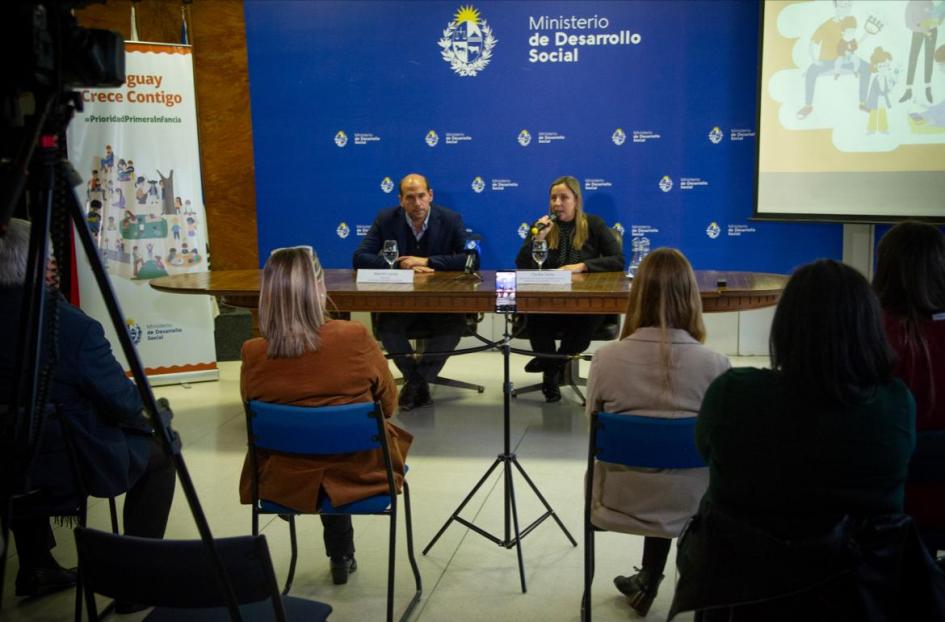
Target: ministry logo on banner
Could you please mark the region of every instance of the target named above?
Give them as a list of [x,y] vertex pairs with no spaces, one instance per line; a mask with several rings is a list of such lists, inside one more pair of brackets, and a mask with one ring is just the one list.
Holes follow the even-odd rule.
[[334,141],[339,148],[343,148],[348,142],[348,137],[344,131],[340,130],[335,134]]
[[717,222],[713,221],[712,220],[706,229],[706,235],[711,239],[717,239],[721,233],[721,229]]
[[384,177],[380,184],[380,187],[383,192],[388,194],[394,189],[394,184],[393,180],[389,177]]
[[485,188],[485,182],[481,176],[478,176],[473,179],[471,183],[471,187],[477,194],[482,192]]
[[714,126],[707,136],[711,143],[716,144],[720,143],[723,138],[723,134],[721,130],[718,126]]
[[439,136],[435,131],[431,129],[425,136],[425,140],[426,144],[430,147],[434,147],[438,144],[439,140]]
[[660,180],[658,186],[663,193],[668,192],[672,189],[673,185],[673,180],[668,176],[663,176]]
[[627,136],[625,132],[621,128],[617,128],[612,134],[611,138],[614,144],[618,146],[622,146],[626,141]]
[[531,143],[532,137],[528,130],[524,129],[520,131],[517,137],[517,141],[522,147],[526,147]]
[[489,64],[497,40],[486,20],[480,18],[478,10],[468,5],[459,8],[453,20],[447,25],[439,42],[442,58],[449,63],[454,72],[463,77],[474,77]]

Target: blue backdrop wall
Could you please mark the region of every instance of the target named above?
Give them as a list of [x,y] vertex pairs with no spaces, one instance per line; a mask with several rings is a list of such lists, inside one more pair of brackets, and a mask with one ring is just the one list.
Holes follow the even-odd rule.
[[245,1],[254,141],[260,257],[264,261],[273,247],[307,243],[315,246],[327,267],[350,267],[351,255],[379,209],[397,204],[397,180],[413,170],[428,175],[437,202],[461,212],[468,227],[482,236],[482,267],[509,267],[522,241],[522,228],[547,210],[548,184],[565,173],[583,181],[585,208],[624,232],[626,252],[632,235],[647,235],[654,247],[668,245],[683,249],[696,268],[785,272],[816,257],[841,257],[842,226],[833,224],[751,222],[756,144],[758,2],[642,2],[313,2],[249,0]]

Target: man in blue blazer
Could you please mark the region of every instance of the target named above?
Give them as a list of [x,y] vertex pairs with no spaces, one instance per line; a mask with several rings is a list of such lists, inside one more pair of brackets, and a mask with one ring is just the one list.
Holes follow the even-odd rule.
[[[142,414],[142,404],[137,390],[113,355],[101,324],[67,302],[54,288],[47,289],[48,306],[58,306],[57,357],[48,401],[70,429],[82,481],[89,494],[100,497],[117,496],[127,491],[123,511],[124,533],[142,537],[163,538],[175,486],[175,467],[154,436],[150,421]],[[54,509],[63,501],[75,497],[73,468],[56,421],[47,421],[39,452],[31,468],[30,486],[40,491],[38,502],[30,504],[29,513],[15,511],[11,526],[17,546],[19,566],[15,589],[18,596],[37,596],[74,584],[75,572],[60,567],[49,551],[55,543],[43,508]],[[30,229],[29,222],[13,218],[5,234],[0,237],[0,330],[0,402],[8,403],[17,372],[16,352],[24,288]]]
[[[395,240],[400,254],[395,267],[420,273],[438,271],[463,271],[468,258],[465,253],[466,231],[460,214],[433,203],[433,191],[424,175],[413,173],[402,178],[399,187],[399,205],[380,212],[353,256],[353,268],[387,268],[388,264],[380,254],[386,240]],[[395,355],[394,360],[406,380],[399,399],[400,409],[407,410],[432,404],[428,382],[436,377],[446,361],[446,356],[421,356],[418,360],[407,338],[408,330],[423,330],[432,336],[419,341],[418,350],[422,352],[448,352],[454,350],[464,330],[464,317],[460,314],[418,314],[386,313],[377,315],[377,331],[386,350]],[[478,268],[478,254],[470,258],[472,269]]]

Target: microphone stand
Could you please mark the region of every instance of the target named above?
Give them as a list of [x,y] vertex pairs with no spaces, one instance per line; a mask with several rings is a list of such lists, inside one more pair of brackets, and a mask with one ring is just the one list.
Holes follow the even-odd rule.
[[[527,592],[521,541],[539,525],[549,517],[553,519],[572,545],[576,547],[577,543],[533,481],[524,470],[511,448],[510,417],[510,409],[513,386],[510,379],[511,325],[510,314],[505,314],[505,323],[503,339],[498,342],[492,342],[482,337],[478,339],[503,352],[503,450],[439,530],[422,552],[425,556],[450,525],[455,521],[497,545],[507,549],[516,548],[522,594]],[[502,466],[504,507],[503,518],[503,533],[501,539],[459,515],[500,464]],[[515,468],[544,507],[545,512],[525,528],[520,528],[513,478]]]

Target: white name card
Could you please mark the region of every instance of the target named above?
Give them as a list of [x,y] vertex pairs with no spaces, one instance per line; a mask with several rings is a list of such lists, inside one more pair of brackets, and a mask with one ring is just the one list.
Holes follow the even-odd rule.
[[520,270],[516,272],[517,285],[564,285],[571,286],[573,272],[566,270]]
[[385,283],[412,284],[414,281],[414,270],[390,269],[357,269],[356,283]]

